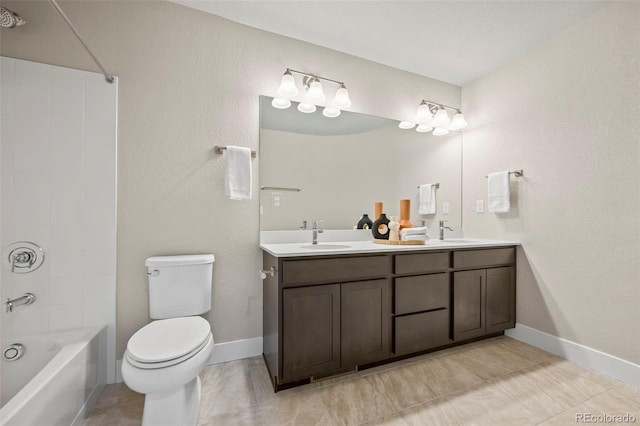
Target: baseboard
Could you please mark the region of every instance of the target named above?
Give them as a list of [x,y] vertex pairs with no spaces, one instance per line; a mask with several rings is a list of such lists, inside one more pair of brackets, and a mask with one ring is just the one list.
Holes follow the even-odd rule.
[[640,389],[640,365],[625,360],[589,347],[547,333],[518,323],[515,328],[505,331],[505,335],[561,357],[588,369],[603,374]]
[[257,337],[255,338],[239,340],[214,344],[213,351],[207,365],[211,365],[236,360],[262,355],[263,347],[263,337]]

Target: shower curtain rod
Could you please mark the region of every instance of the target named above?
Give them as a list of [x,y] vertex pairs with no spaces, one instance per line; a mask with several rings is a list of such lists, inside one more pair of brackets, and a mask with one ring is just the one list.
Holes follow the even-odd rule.
[[87,45],[77,30],[64,12],[57,3],[56,0],[49,0],[49,1],[73,32],[88,53],[100,69],[104,75],[105,79],[108,83],[112,83],[115,81],[113,76],[108,73],[97,58],[92,52]]

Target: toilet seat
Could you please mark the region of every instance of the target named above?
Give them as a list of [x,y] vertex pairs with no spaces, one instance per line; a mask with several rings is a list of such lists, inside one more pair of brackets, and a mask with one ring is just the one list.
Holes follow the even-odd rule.
[[180,363],[194,356],[213,339],[209,323],[201,317],[180,317],[154,321],[139,330],[129,339],[125,356],[132,366],[144,369],[152,369],[163,368]]

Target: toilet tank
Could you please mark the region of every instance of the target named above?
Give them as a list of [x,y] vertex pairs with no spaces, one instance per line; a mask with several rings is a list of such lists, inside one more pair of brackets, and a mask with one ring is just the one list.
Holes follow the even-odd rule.
[[162,319],[178,317],[199,315],[208,312],[211,308],[212,275],[214,258],[213,254],[203,254],[199,255],[158,256],[147,258],[145,262],[147,269],[149,292],[149,311],[151,319]]

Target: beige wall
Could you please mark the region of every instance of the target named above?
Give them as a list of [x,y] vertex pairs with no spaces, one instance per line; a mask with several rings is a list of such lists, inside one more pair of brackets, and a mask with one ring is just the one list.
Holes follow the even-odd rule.
[[[60,4],[109,71],[119,76],[118,171],[117,340],[119,358],[131,334],[148,321],[147,286],[143,261],[150,255],[207,252],[215,253],[213,309],[209,316],[217,342],[261,336],[262,285],[256,274],[261,264],[258,246],[258,190],[251,202],[230,201],[223,196],[223,158],[210,151],[215,144],[236,144],[258,149],[258,94],[274,95],[285,67],[310,71],[347,82],[355,111],[397,119],[411,118],[420,99],[425,98],[456,106],[460,101],[460,88],[333,51],[247,27],[171,3],[146,1],[64,2]],[[4,1],[4,5],[23,15],[30,22],[27,27],[9,31],[3,29],[0,52],[6,56],[95,71],[96,67],[46,1]],[[255,188],[257,183],[259,159],[254,161]]]
[[[546,41],[508,65],[464,87],[463,105],[470,126],[464,134],[464,191],[463,220],[466,236],[521,239],[524,247],[518,262],[517,310],[518,322],[634,362],[640,363],[640,163],[639,158],[640,136],[640,4],[636,2],[614,4],[585,21]],[[486,199],[486,173],[494,171],[524,168],[524,178],[512,180],[514,208],[509,214],[475,213],[475,199]]]

